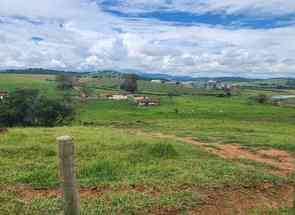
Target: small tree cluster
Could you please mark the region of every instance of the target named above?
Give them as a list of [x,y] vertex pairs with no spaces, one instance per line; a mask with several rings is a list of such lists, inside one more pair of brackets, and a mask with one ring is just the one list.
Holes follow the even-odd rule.
[[0,125],[5,126],[53,126],[61,124],[68,120],[72,119],[74,115],[74,109],[72,105],[62,99],[54,98],[48,98],[40,94],[38,90],[32,90],[26,89],[24,90],[18,90],[11,93],[9,97],[3,100],[0,104]]
[[129,92],[132,93],[136,92],[138,87],[137,85],[137,81],[138,77],[136,75],[132,74],[128,74],[124,76],[126,77],[125,78],[123,82],[120,87],[121,89]]
[[268,103],[269,99],[269,97],[267,95],[263,94],[259,94],[259,95],[255,97],[256,102],[261,103],[259,104],[264,104]]
[[73,88],[75,84],[76,80],[76,78],[74,76],[70,75],[58,75],[57,77],[56,75],[56,80],[58,89],[63,90],[68,90]]

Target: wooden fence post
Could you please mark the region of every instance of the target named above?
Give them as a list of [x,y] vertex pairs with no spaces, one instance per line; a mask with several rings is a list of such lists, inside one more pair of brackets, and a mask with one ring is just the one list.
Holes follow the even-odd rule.
[[80,213],[80,205],[79,194],[76,187],[76,182],[74,166],[74,147],[73,140],[71,137],[67,136],[64,136],[57,138],[59,151],[60,173],[60,177],[63,189],[64,199],[64,214],[67,215],[79,215]]
[[292,176],[293,182],[292,180],[293,184],[293,204],[292,207],[293,205],[292,210],[292,214],[295,215],[295,171],[294,171]]

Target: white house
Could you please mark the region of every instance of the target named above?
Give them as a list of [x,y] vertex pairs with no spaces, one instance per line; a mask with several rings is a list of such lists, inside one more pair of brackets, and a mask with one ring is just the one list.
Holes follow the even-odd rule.
[[127,100],[128,98],[128,96],[127,95],[119,94],[114,94],[116,95],[111,95],[113,96],[109,97],[109,99],[114,100]]
[[151,80],[151,83],[160,83],[158,84],[162,83],[162,80]]
[[0,100],[3,100],[6,96],[7,98],[9,94],[7,93],[9,92],[4,91],[0,91]]

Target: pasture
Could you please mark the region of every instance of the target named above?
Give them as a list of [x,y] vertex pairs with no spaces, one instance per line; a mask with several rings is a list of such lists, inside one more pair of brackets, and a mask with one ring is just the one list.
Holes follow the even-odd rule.
[[53,95],[57,94],[55,81],[55,76],[51,75],[40,75],[20,74],[0,74],[0,90],[12,91],[18,89],[22,88],[37,89],[50,96],[55,96]]
[[[250,98],[264,92],[257,90],[242,90],[241,95],[221,98],[202,94],[199,89],[157,85],[149,85],[147,81],[139,81],[140,91],[160,95],[161,105],[154,107],[139,107],[129,101],[89,100],[77,103],[77,116],[70,126],[52,128],[10,128],[7,133],[0,133],[0,214],[59,214],[62,210],[61,190],[59,188],[57,150],[56,138],[66,134],[74,137],[76,148],[75,154],[77,175],[80,188],[82,207],[82,214],[254,214],[289,214],[292,198],[291,184],[294,167],[295,145],[295,109],[291,107],[281,107],[268,104],[258,104]],[[0,90],[11,90],[26,87],[40,89],[50,97],[58,94],[53,76],[20,75],[0,74]],[[119,80],[113,82],[109,79],[97,79],[83,77],[80,82],[86,83],[97,93],[118,89]],[[164,96],[171,91],[177,92],[180,96]],[[266,92],[275,96],[277,92]]]

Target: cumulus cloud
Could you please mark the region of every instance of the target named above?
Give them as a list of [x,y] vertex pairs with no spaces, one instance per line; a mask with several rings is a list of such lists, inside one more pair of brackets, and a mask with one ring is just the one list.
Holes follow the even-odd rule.
[[[0,5],[0,69],[13,68],[36,67],[84,71],[104,69],[129,69],[148,72],[163,72],[171,74],[199,76],[250,76],[254,77],[295,76],[295,45],[294,41],[295,27],[291,25],[280,28],[259,29],[229,28],[218,25],[214,26],[202,25],[182,26],[146,18],[138,19],[116,16],[111,13],[105,12],[101,3],[88,0],[46,0],[42,1],[30,0],[26,1],[26,5],[22,5],[19,0],[1,0]],[[290,9],[293,5],[291,1],[284,0],[285,4],[281,2],[281,6],[272,11],[272,3],[280,0],[258,1],[232,1],[228,0],[215,2],[213,0],[207,1],[165,1],[155,0],[147,1],[135,0],[130,10],[150,10],[156,7],[183,10],[193,10],[224,11],[228,13],[253,8],[261,8],[266,12],[270,11],[274,14],[285,14],[289,11],[285,7]],[[111,7],[122,8],[127,7],[132,1],[126,1],[120,3]],[[143,2],[143,6],[136,6]]]

